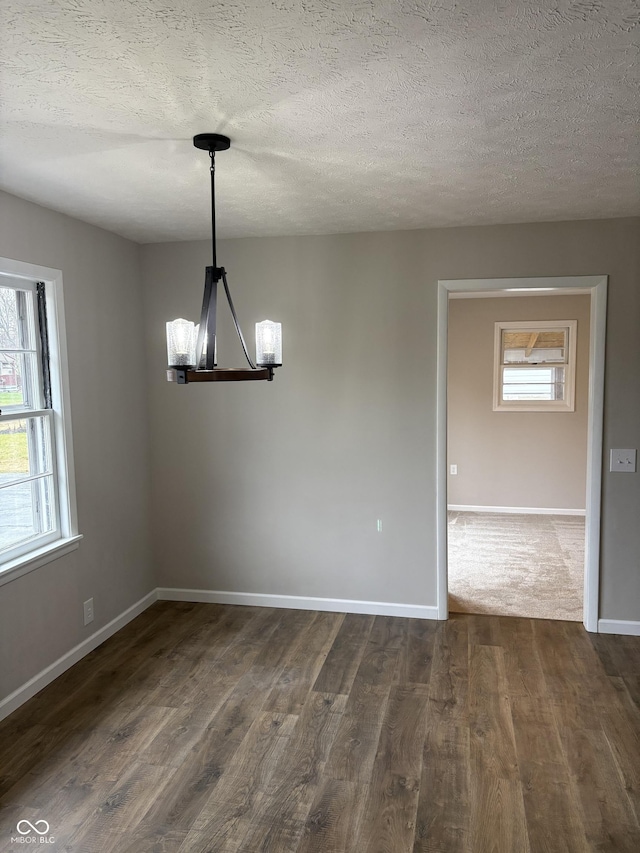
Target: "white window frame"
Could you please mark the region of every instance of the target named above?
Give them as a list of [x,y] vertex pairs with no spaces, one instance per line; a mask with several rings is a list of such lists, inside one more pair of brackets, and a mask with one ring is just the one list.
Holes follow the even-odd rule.
[[82,537],[78,529],[72,433],[62,271],[5,258],[0,258],[0,285],[16,287],[16,279],[28,283],[44,282],[48,330],[52,409],[34,411],[10,412],[0,416],[4,420],[45,415],[52,420],[51,440],[52,464],[55,486],[56,530],[16,546],[0,556],[0,586],[77,548]]
[[[577,336],[577,320],[549,320],[547,321],[499,321],[494,324],[494,370],[493,411],[548,412],[575,412],[575,391]],[[524,330],[535,332],[551,331],[559,328],[567,330],[566,360],[564,365],[547,365],[551,366],[563,366],[565,370],[564,384],[566,397],[562,400],[503,400],[503,378],[502,341],[503,331]],[[525,371],[529,365],[513,364],[512,367],[522,367]]]

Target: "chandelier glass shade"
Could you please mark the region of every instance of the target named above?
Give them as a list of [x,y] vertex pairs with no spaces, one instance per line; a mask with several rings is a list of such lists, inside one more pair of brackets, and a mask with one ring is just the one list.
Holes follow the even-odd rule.
[[167,344],[168,362],[169,366],[176,369],[191,368],[195,367],[196,340],[195,323],[180,318],[166,323]]
[[[204,293],[199,325],[181,318],[166,323],[168,368],[167,379],[182,384],[198,381],[223,381],[272,380],[275,368],[282,366],[282,325],[266,319],[256,324],[256,361],[251,360],[237,317],[230,292],[225,267],[217,267],[216,242],[215,196],[215,152],[230,148],[230,139],[218,134],[201,134],[193,138],[194,144],[199,149],[208,150],[210,158],[212,249],[212,265],[206,267]],[[249,367],[239,368],[218,368],[216,329],[218,286],[222,283],[234,324]]]

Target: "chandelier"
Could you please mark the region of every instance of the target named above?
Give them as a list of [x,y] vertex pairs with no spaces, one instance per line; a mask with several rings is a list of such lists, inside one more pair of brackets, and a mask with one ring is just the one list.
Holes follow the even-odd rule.
[[[193,143],[195,147],[209,152],[210,160],[212,247],[212,266],[206,266],[204,292],[199,325],[181,318],[166,323],[168,363],[167,379],[182,384],[198,381],[222,381],[273,380],[274,369],[282,365],[282,341],[281,324],[266,320],[256,323],[256,359],[254,364],[250,356],[239,324],[229,289],[225,267],[217,267],[215,203],[215,152],[229,149],[231,140],[224,135],[206,133],[194,136]],[[249,367],[237,368],[217,368],[216,324],[218,284],[222,283],[234,324]]]

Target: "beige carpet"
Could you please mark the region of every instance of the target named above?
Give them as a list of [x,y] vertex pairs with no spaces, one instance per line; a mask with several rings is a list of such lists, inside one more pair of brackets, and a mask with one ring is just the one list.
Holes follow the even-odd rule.
[[583,621],[583,589],[585,521],[583,517],[567,516],[449,512],[448,570],[449,610],[458,612]]

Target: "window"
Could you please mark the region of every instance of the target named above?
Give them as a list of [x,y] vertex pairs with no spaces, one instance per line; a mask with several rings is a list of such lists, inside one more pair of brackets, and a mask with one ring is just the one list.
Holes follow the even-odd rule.
[[65,351],[61,345],[62,319],[62,280],[58,271],[43,270],[54,276],[47,281],[23,276],[23,272],[40,268],[0,258],[0,578],[34,560],[46,562],[62,548],[78,541],[75,509],[68,400],[63,399],[66,386]]
[[575,369],[577,320],[555,320],[543,322],[497,322],[495,329],[494,411],[575,411]]

